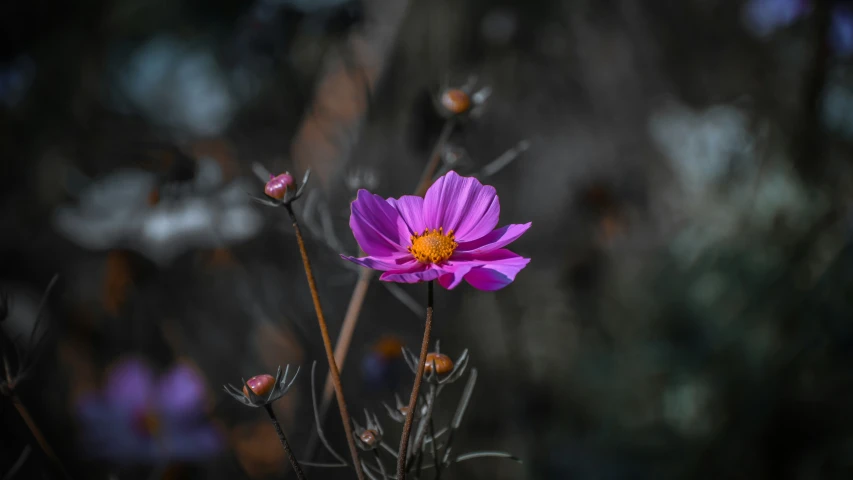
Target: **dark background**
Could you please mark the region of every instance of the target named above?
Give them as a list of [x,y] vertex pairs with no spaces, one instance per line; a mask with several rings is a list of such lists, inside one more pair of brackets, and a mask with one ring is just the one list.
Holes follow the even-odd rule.
[[[849,224],[851,127],[849,62],[824,42],[830,12],[823,4],[793,24],[761,38],[743,24],[741,1],[532,0],[528,1],[373,0],[364,4],[288,2],[253,21],[263,4],[231,1],[3,1],[0,5],[0,65],[7,76],[17,72],[26,88],[0,82],[0,124],[0,285],[13,301],[4,336],[25,338],[34,321],[35,305],[55,273],[61,276],[44,309],[45,346],[17,393],[73,478],[150,478],[164,475],[152,467],[91,462],[81,450],[73,404],[79,393],[96,389],[115,360],[135,353],[162,370],[180,358],[196,365],[209,383],[214,418],[229,442],[223,454],[167,474],[164,478],[280,478],[293,475],[262,411],[241,407],[220,386],[288,363],[304,367],[291,393],[275,405],[290,440],[301,457],[313,429],[309,374],[312,360],[325,376],[325,356],[292,230],[283,210],[254,206],[264,224],[249,240],[216,244],[188,239],[167,262],[131,247],[134,235],[91,249],[57,228],[57,214],[78,205],[73,193],[126,167],[155,174],[160,188],[191,183],[199,158],[212,158],[227,182],[238,178],[262,192],[251,166],[256,161],[272,171],[314,172],[298,210],[310,225],[308,243],[334,341],[358,275],[337,256],[358,252],[348,226],[348,204],[360,186],[393,197],[413,192],[442,124],[429,101],[444,85],[461,85],[472,75],[493,90],[481,113],[454,131],[450,143],[468,153],[459,173],[472,174],[525,139],[530,148],[484,182],[499,189],[503,224],[533,222],[531,230],[509,248],[533,259],[512,285],[495,294],[467,287],[437,291],[434,336],[453,357],[467,347],[480,376],[456,448],[511,451],[525,463],[484,458],[454,465],[447,478],[578,479],[696,478],[841,479],[853,474],[852,271]],[[360,364],[388,334],[417,350],[424,320],[374,279],[365,301],[342,376],[351,411],[361,423],[365,406],[383,416],[393,446],[398,437],[379,402],[394,402],[391,389],[368,383]],[[0,479],[29,444],[34,449],[15,478],[59,478],[7,397],[0,399]],[[128,66],[147,41],[168,38],[159,54],[173,56],[169,67]],[[324,424],[337,450],[346,450],[334,407]],[[453,385],[436,415],[449,420],[462,384]],[[409,398],[410,374],[385,372],[402,397]],[[351,472],[308,469],[309,478],[353,478]],[[194,73],[167,74],[195,61],[197,52],[210,52]],[[422,305],[424,285],[403,285],[401,289]],[[148,210],[164,206],[137,204],[139,223]],[[247,91],[235,71],[253,79]],[[334,235],[321,227],[325,215]]]

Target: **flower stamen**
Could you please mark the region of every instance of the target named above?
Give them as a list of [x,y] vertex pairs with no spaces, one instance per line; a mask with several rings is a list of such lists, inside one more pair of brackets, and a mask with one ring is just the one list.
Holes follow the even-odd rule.
[[450,258],[459,244],[455,241],[453,230],[449,230],[446,236],[443,231],[443,227],[430,230],[426,228],[422,234],[415,233],[411,237],[411,245],[408,250],[420,263],[439,263]]

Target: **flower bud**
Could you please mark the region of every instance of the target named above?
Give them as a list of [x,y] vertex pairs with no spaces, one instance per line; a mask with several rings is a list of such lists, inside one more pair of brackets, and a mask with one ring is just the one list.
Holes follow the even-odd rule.
[[277,176],[271,176],[270,180],[266,183],[264,191],[267,196],[281,201],[285,196],[287,190],[295,185],[294,178],[288,173],[286,172]]
[[432,352],[427,354],[425,364],[425,373],[433,373],[433,363],[435,366],[435,373],[442,375],[451,372],[454,365],[452,360],[446,355]]
[[359,439],[368,447],[374,447],[378,444],[381,439],[381,435],[377,431],[370,429],[366,429],[359,435]]
[[460,115],[469,111],[472,103],[469,95],[460,89],[450,89],[443,92],[440,98],[440,102],[443,108],[448,112],[455,115]]
[[[263,397],[269,394],[275,386],[275,379],[272,375],[264,374],[250,378],[246,383],[255,395]],[[249,394],[245,385],[243,391],[244,395],[249,399]]]

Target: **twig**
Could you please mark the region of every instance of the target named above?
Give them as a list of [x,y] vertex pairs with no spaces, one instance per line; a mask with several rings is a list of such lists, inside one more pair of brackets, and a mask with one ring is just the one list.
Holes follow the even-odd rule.
[[404,425],[398,455],[397,480],[405,480],[406,476],[406,469],[408,445],[414,417],[416,416],[417,401],[425,367],[426,358],[428,350],[433,317],[433,301],[434,281],[428,281],[427,309],[425,325],[418,366],[413,387],[408,406],[408,413]]
[[375,457],[376,462],[379,467],[383,480],[387,475],[386,470],[384,464],[383,464],[378,450],[373,450]]
[[26,445],[18,459],[13,465],[10,469],[2,478],[2,480],[11,480],[23,466],[30,454],[32,449],[29,445]]
[[21,417],[33,435],[40,447],[44,452],[54,463],[64,477],[70,480],[71,478],[65,469],[63,465],[50,446],[39,428],[17,395],[13,393],[11,397],[13,404]]
[[451,427],[446,444],[441,464],[442,465],[446,464],[448,461],[455,432],[461,424],[462,418],[469,402],[477,379],[477,369],[472,369],[467,382],[464,388],[463,393],[451,423]]
[[271,404],[265,404],[264,406],[273,424],[277,434],[295,472],[298,479],[305,480],[306,478],[290,446],[282,429],[272,408]]
[[302,235],[292,207],[289,203],[285,205],[293,225],[302,259],[318,322],[329,365],[329,372],[332,378],[344,429],[356,473],[359,480],[364,480],[364,476],[352,430],[352,422],[347,409],[339,373],[335,359],[316,284]]
[[441,153],[451,134],[455,126],[456,122],[455,117],[446,121],[431,154],[429,162],[423,172],[416,190],[415,195],[419,196],[423,196],[431,184],[435,174],[441,162]]
[[318,438],[332,455],[342,464],[337,466],[346,466],[348,465],[344,459],[333,449],[324,435],[320,421],[320,416],[316,399],[315,378],[316,361],[315,360],[312,365],[311,378],[312,405],[314,412],[317,431],[316,432]]
[[440,465],[439,461],[434,433],[435,432],[433,419],[430,417],[429,424],[429,435],[432,439],[431,444],[432,454],[434,462],[434,466],[436,470],[436,480],[438,480],[440,473]]

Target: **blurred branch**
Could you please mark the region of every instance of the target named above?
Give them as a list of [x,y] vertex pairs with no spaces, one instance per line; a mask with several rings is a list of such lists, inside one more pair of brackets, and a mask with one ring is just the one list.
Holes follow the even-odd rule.
[[2,478],[2,480],[11,480],[18,472],[23,466],[30,454],[32,449],[29,445],[26,445],[18,459],[13,465],[10,469]]

